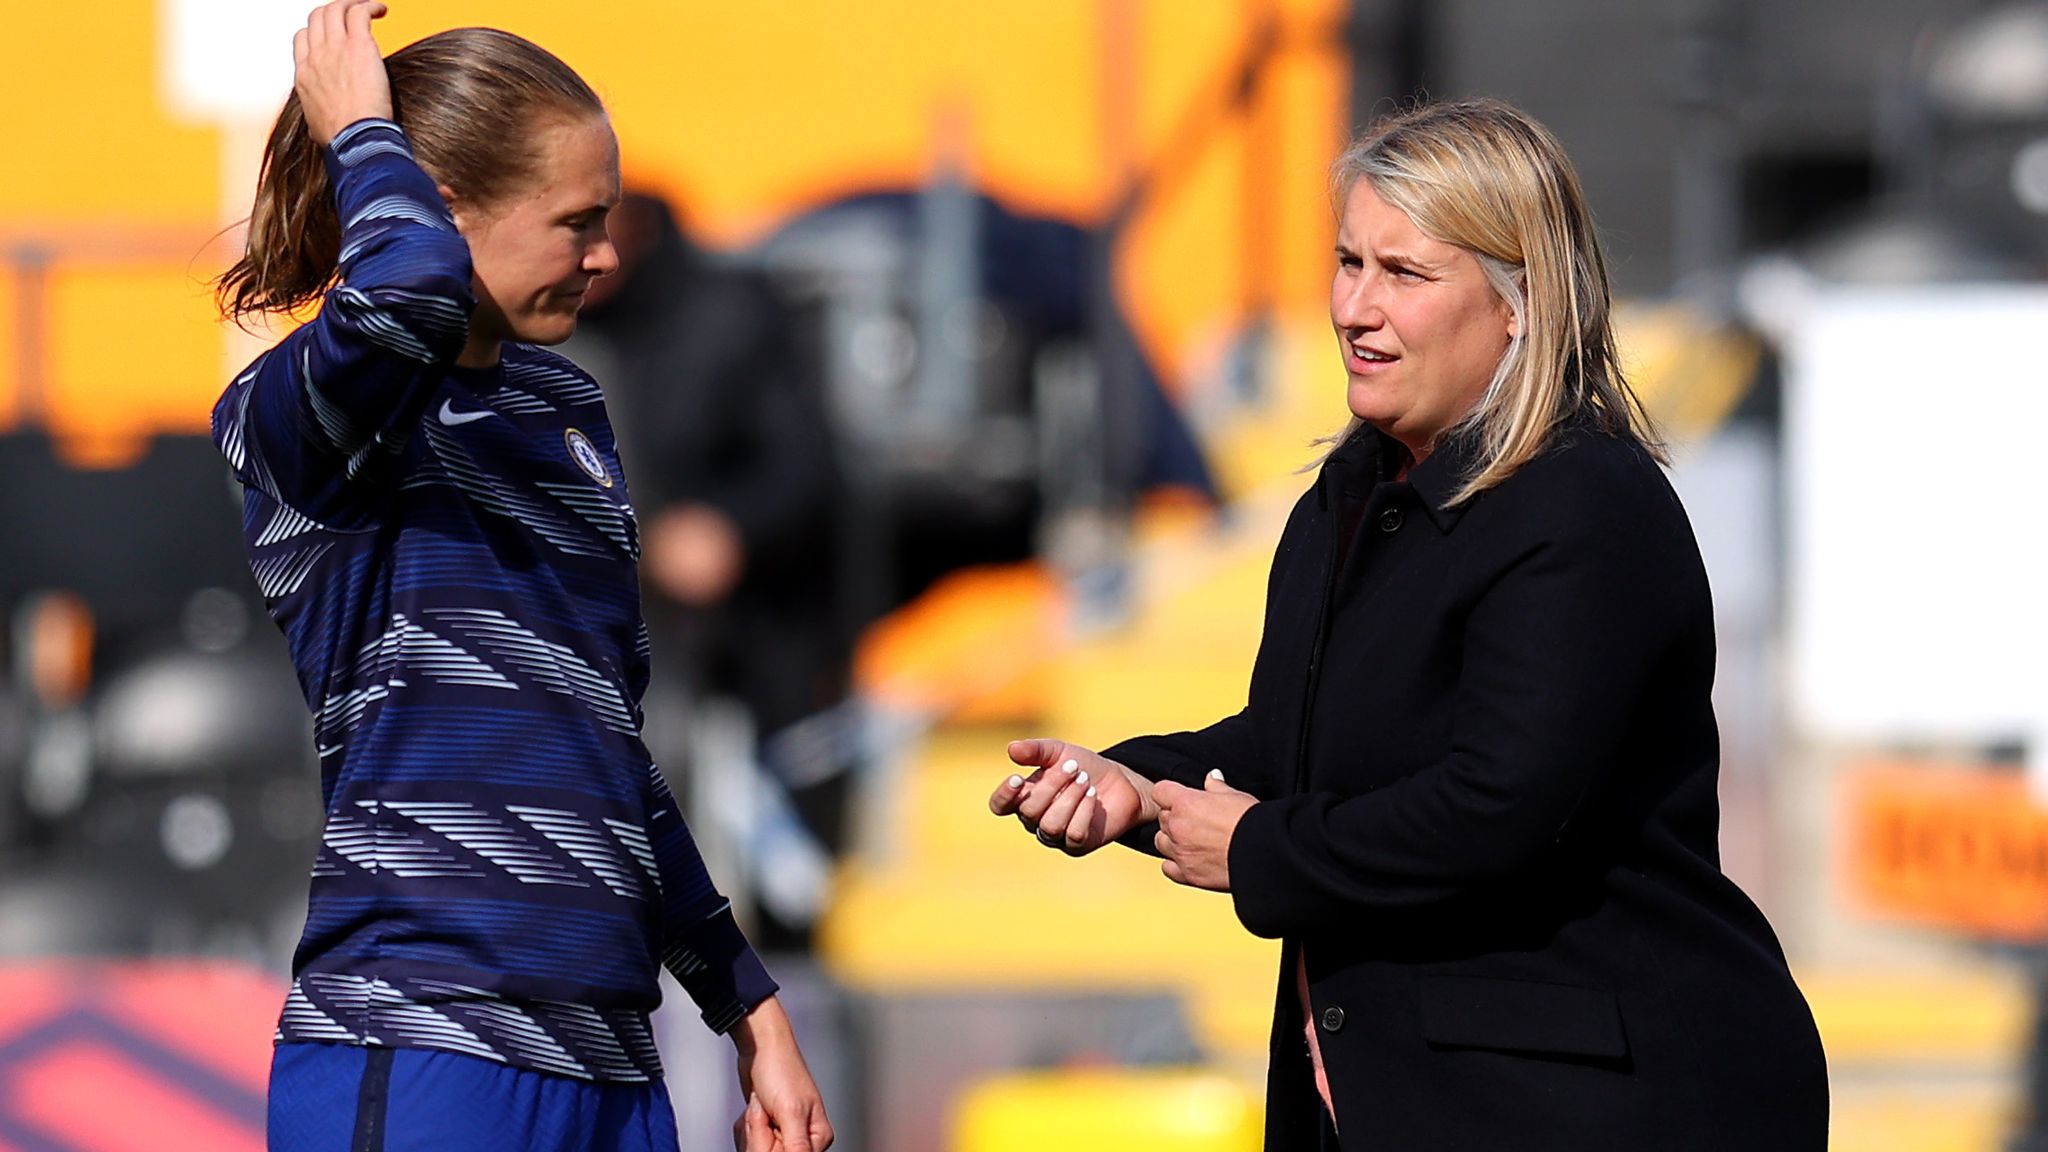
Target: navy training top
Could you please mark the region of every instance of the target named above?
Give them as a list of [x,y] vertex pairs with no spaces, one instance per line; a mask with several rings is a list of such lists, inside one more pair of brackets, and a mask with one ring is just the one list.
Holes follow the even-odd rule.
[[315,724],[326,826],[277,1040],[432,1048],[595,1081],[649,1081],[661,1075],[647,1016],[659,1002],[658,966],[670,968],[714,1030],[724,1032],[776,989],[713,883],[639,732],[649,653],[639,607],[637,527],[599,387],[565,358],[532,346],[508,343],[494,368],[458,368],[473,305],[470,250],[397,124],[366,118],[341,132],[324,154],[342,222],[339,281],[317,315],[239,375],[213,409],[212,434],[245,488],[244,532],[256,581],[287,641]]

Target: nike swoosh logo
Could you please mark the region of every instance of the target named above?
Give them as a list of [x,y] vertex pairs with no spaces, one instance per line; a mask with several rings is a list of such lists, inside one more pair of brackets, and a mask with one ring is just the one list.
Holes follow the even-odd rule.
[[452,402],[445,399],[439,413],[439,420],[445,425],[454,426],[468,423],[495,415],[493,411],[487,409],[467,412],[457,412],[452,407]]

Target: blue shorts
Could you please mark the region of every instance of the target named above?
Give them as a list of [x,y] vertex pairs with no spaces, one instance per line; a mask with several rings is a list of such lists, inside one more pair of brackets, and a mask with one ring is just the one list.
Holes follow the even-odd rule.
[[291,1042],[274,1048],[268,1103],[268,1148],[281,1152],[678,1152],[677,1125],[664,1085],[596,1083],[501,1065],[484,1059],[434,1050]]

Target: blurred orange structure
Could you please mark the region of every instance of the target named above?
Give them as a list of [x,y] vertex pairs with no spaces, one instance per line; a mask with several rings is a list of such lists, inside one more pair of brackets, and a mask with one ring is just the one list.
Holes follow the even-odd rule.
[[[387,51],[443,28],[486,23],[518,32],[556,51],[590,78],[610,102],[630,179],[675,196],[703,236],[733,246],[759,237],[793,212],[838,195],[880,186],[917,187],[936,164],[943,124],[958,125],[950,144],[976,184],[1022,209],[1098,223],[1138,179],[1146,190],[1120,251],[1119,288],[1145,342],[1171,380],[1203,366],[1225,345],[1251,302],[1295,311],[1318,303],[1330,225],[1323,169],[1342,137],[1348,73],[1339,31],[1347,6],[1339,0],[1067,0],[980,6],[901,0],[854,5],[798,0],[767,6],[680,5],[646,0],[567,8],[531,0],[404,0],[379,27]],[[9,181],[0,182],[0,424],[43,423],[81,459],[116,459],[152,430],[199,431],[236,346],[214,319],[205,280],[223,264],[226,247],[207,243],[247,194],[225,186],[252,173],[261,130],[177,121],[162,99],[163,6],[151,0],[108,0],[87,19],[60,5],[20,11],[0,60],[0,100],[30,110],[10,132]]]
[[1848,776],[1845,800],[1847,875],[1855,898],[1879,916],[2033,944],[2048,934],[2048,811],[2035,801],[2019,771],[1995,771],[1982,767],[1886,763],[1864,765]]

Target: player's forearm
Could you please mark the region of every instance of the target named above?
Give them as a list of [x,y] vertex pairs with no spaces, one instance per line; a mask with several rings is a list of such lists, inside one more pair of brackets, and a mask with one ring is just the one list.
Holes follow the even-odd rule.
[[741,1057],[756,1057],[764,1052],[796,1048],[796,1039],[788,1017],[777,996],[771,995],[735,1024],[728,1033]]

